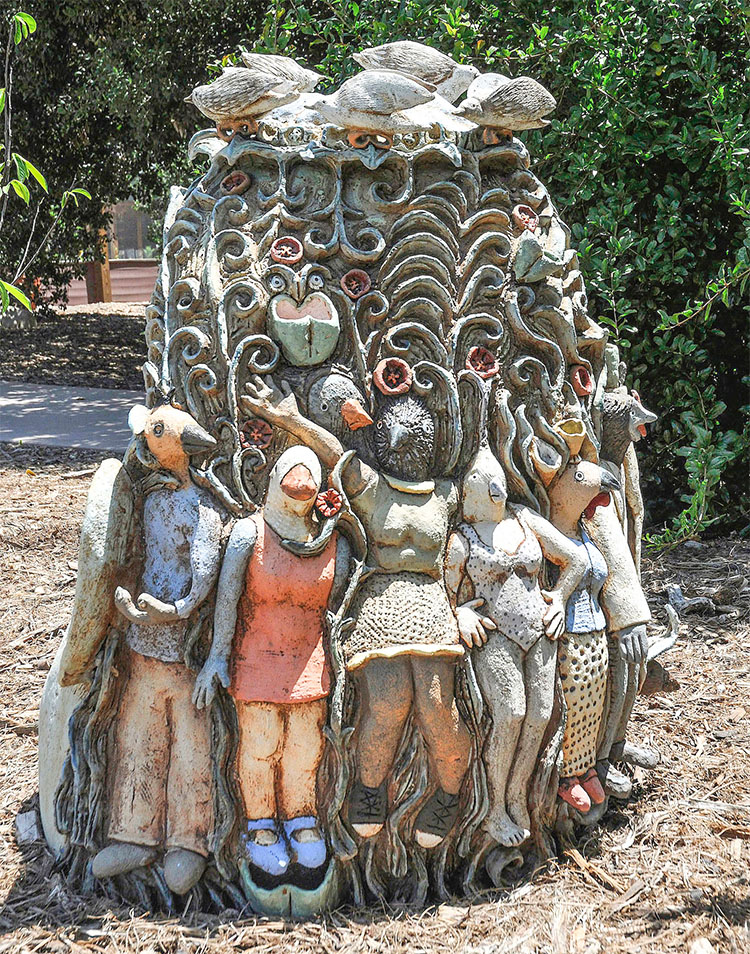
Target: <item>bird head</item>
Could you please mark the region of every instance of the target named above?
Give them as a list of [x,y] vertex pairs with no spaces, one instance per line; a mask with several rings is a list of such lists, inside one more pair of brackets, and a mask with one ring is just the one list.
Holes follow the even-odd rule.
[[482,113],[482,104],[477,98],[468,98],[456,108],[456,115],[469,117],[472,115],[477,115]]
[[148,449],[161,467],[173,473],[185,473],[191,456],[202,456],[215,447],[217,442],[192,416],[168,403],[164,403],[150,409],[142,405],[136,405],[131,409],[128,420],[133,435],[145,439]]

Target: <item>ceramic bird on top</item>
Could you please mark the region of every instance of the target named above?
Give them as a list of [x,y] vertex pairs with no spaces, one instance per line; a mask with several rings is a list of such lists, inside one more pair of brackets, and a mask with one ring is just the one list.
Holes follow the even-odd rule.
[[216,123],[219,137],[228,141],[238,132],[252,135],[257,129],[257,118],[268,111],[297,99],[301,90],[300,80],[292,80],[280,74],[242,67],[225,67],[221,75],[211,83],[196,87],[186,100],[197,107],[205,116]]
[[419,126],[414,120],[402,114],[405,110],[431,102],[434,98],[435,85],[392,69],[367,70],[350,78],[332,95],[315,97],[308,104],[330,122],[349,130],[349,143],[356,148],[362,148],[370,144],[370,134],[380,137],[386,142],[379,145],[391,146],[394,133],[412,131]]
[[293,59],[282,55],[247,52],[242,52],[242,59],[246,67],[252,70],[274,76],[281,80],[285,80],[295,87],[299,93],[311,92],[324,77],[318,73],[302,66]]
[[458,114],[482,126],[498,130],[499,134],[507,136],[518,130],[543,128],[549,121],[543,118],[557,106],[556,100],[548,90],[532,78],[523,76],[512,79],[497,73],[488,73],[480,76],[469,86],[466,99],[457,109]]
[[456,63],[451,57],[427,45],[411,41],[398,41],[363,50],[353,55],[353,59],[366,70],[392,69],[407,73],[434,85],[438,94],[453,104],[480,74],[474,66]]

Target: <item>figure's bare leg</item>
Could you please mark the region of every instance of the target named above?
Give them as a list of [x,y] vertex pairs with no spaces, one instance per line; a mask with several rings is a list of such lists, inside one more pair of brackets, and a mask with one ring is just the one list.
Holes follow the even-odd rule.
[[471,739],[467,728],[459,713],[455,697],[455,659],[436,656],[415,656],[411,657],[414,686],[415,709],[419,723],[440,787],[451,796],[457,794],[467,769],[471,748]]
[[541,742],[552,715],[557,657],[557,644],[542,636],[527,652],[524,670],[526,701],[526,712],[515,754],[506,793],[507,810],[511,818],[520,828],[529,834],[530,820],[528,805],[528,785],[538,759]]
[[281,818],[290,819],[302,816],[313,816],[317,815],[316,780],[317,772],[322,758],[325,742],[323,732],[326,716],[326,699],[286,706],[284,742],[280,763],[278,794],[279,813]]
[[413,701],[413,687],[408,658],[404,655],[388,659],[373,659],[358,670],[360,693],[360,719],[358,728],[357,759],[360,781],[369,788],[377,788],[382,784],[392,766]]
[[247,820],[277,818],[275,779],[283,742],[283,716],[280,706],[269,703],[236,701],[239,729],[239,742],[237,762],[239,784]]
[[527,826],[518,826],[506,810],[506,793],[510,772],[526,712],[526,692],[524,683],[523,652],[512,640],[499,633],[492,633],[484,647],[474,653],[474,664],[477,677],[491,720],[491,726],[483,751],[483,757],[487,771],[490,805],[489,813],[483,824],[486,831],[501,845],[513,847],[522,843],[528,835]]
[[646,664],[627,664],[627,686],[620,715],[616,729],[613,744],[624,743],[628,727],[639,690],[645,676]]
[[411,662],[415,694],[415,710],[427,749],[432,770],[437,778],[438,786],[421,809],[415,821],[414,833],[417,842],[422,848],[430,849],[440,844],[454,826],[458,814],[461,784],[467,771],[471,748],[471,737],[458,709],[455,697],[455,657],[423,656],[414,655]]
[[618,731],[625,708],[629,677],[629,666],[619,650],[619,640],[610,636],[608,640],[609,656],[609,666],[607,696],[604,718],[604,731],[597,755],[597,760],[609,760],[611,747],[618,739]]
[[278,784],[278,805],[284,828],[294,859],[305,868],[317,869],[327,860],[326,842],[318,824],[316,782],[317,772],[323,756],[325,742],[323,731],[327,713],[327,704],[325,699],[285,706],[285,732]]

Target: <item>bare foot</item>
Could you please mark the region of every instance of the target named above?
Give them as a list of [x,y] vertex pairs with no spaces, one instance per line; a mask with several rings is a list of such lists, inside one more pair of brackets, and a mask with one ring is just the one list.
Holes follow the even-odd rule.
[[512,820],[524,833],[524,838],[530,837],[530,829],[531,821],[525,798],[521,797],[517,798],[513,797],[508,800],[507,807],[509,815]]
[[506,812],[502,812],[498,818],[493,818],[487,827],[487,831],[499,844],[510,848],[520,846],[529,836],[530,832],[526,829],[521,827],[514,822]]

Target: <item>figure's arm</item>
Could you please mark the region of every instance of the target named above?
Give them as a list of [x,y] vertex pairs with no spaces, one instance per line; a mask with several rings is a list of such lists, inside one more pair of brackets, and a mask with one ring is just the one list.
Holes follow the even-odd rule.
[[[326,468],[332,470],[345,451],[343,445],[333,434],[306,418],[300,413],[295,396],[287,382],[283,382],[279,389],[269,374],[264,378],[254,374],[246,385],[246,394],[240,398],[241,405],[246,410],[289,432],[314,451]],[[347,495],[355,496],[362,491],[372,476],[372,470],[355,457],[346,468],[342,479]]]
[[459,606],[456,606],[461,585],[466,575],[466,566],[469,554],[469,545],[461,533],[456,530],[449,539],[446,553],[445,574],[446,585],[451,603],[455,610],[460,635],[465,644],[469,647],[482,645],[487,642],[488,632],[497,628],[492,619],[477,612],[478,608],[486,601],[482,598],[473,599]]
[[451,604],[455,607],[457,602],[459,589],[465,575],[468,556],[468,544],[460,532],[456,531],[451,534],[447,545],[445,567],[445,581]]
[[344,596],[350,577],[352,551],[348,540],[343,534],[338,533],[333,584],[329,600],[329,607],[333,612],[337,610]]
[[538,513],[527,508],[519,508],[523,518],[539,541],[544,556],[559,568],[560,572],[556,585],[550,590],[543,590],[542,595],[549,605],[544,617],[545,629],[549,638],[558,639],[564,631],[566,606],[568,600],[575,591],[587,568],[586,560],[583,554],[569,539]]
[[218,683],[227,688],[230,682],[229,661],[237,619],[237,607],[243,590],[247,568],[257,536],[256,525],[252,519],[246,518],[236,522],[229,538],[219,578],[214,616],[213,637],[208,658],[197,678],[193,696],[194,703],[199,709],[211,703]]

